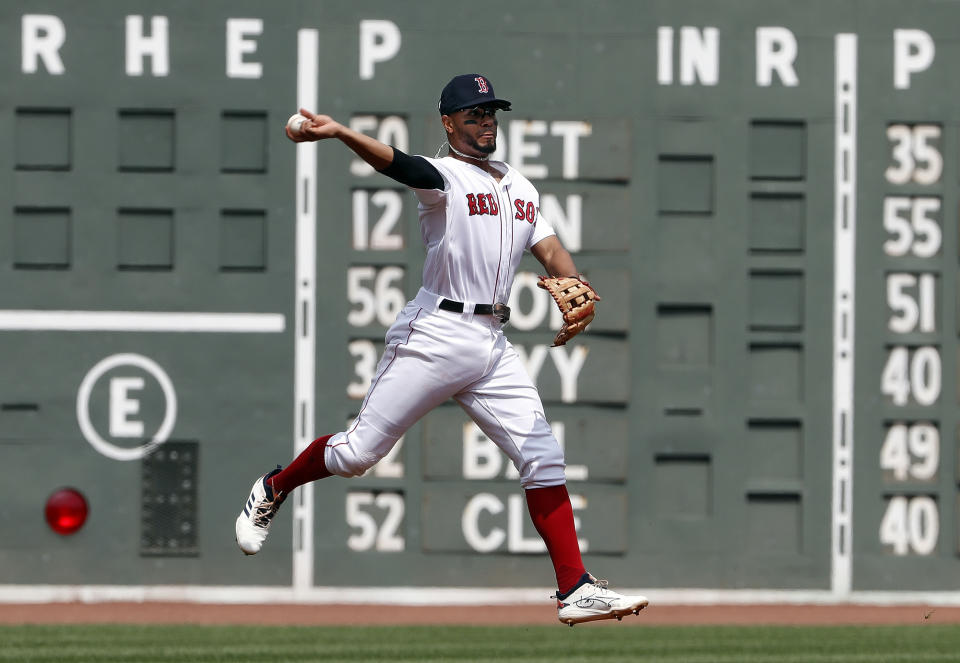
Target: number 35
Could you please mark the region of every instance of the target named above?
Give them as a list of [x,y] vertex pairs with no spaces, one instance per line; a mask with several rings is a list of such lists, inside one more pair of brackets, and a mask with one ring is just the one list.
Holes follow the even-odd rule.
[[895,163],[886,169],[885,175],[888,183],[902,185],[911,181],[923,185],[930,185],[939,181],[943,167],[942,155],[936,146],[929,143],[940,139],[942,129],[936,125],[920,125],[910,126],[903,124],[894,124],[887,128],[887,138],[893,143],[892,156]]

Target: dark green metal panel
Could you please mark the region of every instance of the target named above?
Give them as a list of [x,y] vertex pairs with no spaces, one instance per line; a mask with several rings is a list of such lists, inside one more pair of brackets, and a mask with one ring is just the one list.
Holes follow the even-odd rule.
[[[856,589],[955,589],[957,554],[957,260],[958,108],[956,2],[869,3],[545,1],[458,6],[455,24],[441,4],[282,2],[266,13],[259,2],[61,2],[37,9],[17,1],[0,6],[0,41],[8,45],[0,72],[0,177],[0,309],[281,314],[283,331],[231,333],[30,331],[0,330],[0,456],[10,479],[0,512],[0,529],[22,532],[0,551],[0,583],[289,585],[292,575],[291,508],[282,512],[266,549],[252,561],[237,552],[230,528],[255,475],[289,459],[294,437],[295,150],[280,130],[296,106],[297,29],[317,29],[319,110],[413,152],[433,156],[443,139],[435,107],[440,88],[453,74],[480,70],[516,108],[502,116],[501,153],[536,182],[542,209],[604,299],[589,333],[564,348],[548,349],[558,324],[545,294],[532,285],[540,265],[527,257],[516,285],[511,338],[534,374],[552,424],[565,444],[589,567],[623,586],[829,589],[832,509],[835,129],[835,34],[858,34],[856,347],[852,573]],[[513,476],[455,406],[442,406],[408,431],[396,456],[361,479],[316,484],[315,584],[528,586],[552,583]],[[316,433],[337,431],[356,414],[398,302],[417,292],[423,256],[413,196],[382,176],[355,169],[353,156],[339,144],[318,145]],[[76,414],[80,386],[99,361],[129,353],[157,362],[175,387],[178,409],[169,444],[196,445],[195,467],[166,466],[169,457],[115,461],[86,442]],[[155,374],[128,362],[106,371],[90,390],[90,424],[119,447],[134,448],[162,424],[169,403]],[[166,16],[170,51],[167,75],[125,73],[126,16]],[[60,73],[21,70],[24,16],[56,17],[64,27]],[[52,534],[41,520],[45,498],[64,484],[82,489],[92,505],[89,523],[70,539]],[[935,60],[903,89],[894,88],[895,31],[924,30],[936,44]],[[196,470],[195,510],[158,526],[148,507],[189,467]],[[363,76],[361,20],[392,21],[401,35],[400,49]],[[796,38],[797,57],[766,84],[757,83],[758,33]],[[260,75],[228,76],[228,20],[261,19],[238,63],[260,65]],[[174,521],[196,523],[188,554],[166,555]],[[916,163],[903,182],[886,175],[903,139]],[[920,246],[897,252],[891,227],[916,230]],[[717,36],[717,61],[693,59]],[[942,234],[939,250],[927,255],[930,223]],[[924,178],[934,151],[943,161],[938,177]],[[358,287],[378,294],[372,309],[355,296]],[[464,523],[490,547],[479,553]],[[888,368],[905,355],[906,378]]]
[[[279,132],[292,100],[295,53],[284,46],[293,27],[277,21],[264,30],[258,54],[270,75],[254,85],[238,85],[224,75],[223,34],[226,17],[255,7],[210,6],[199,12],[181,3],[159,8],[136,3],[120,9],[111,3],[95,2],[81,8],[58,2],[40,11],[20,2],[3,6],[1,22],[7,43],[21,45],[22,15],[54,15],[62,21],[67,35],[60,53],[65,72],[21,74],[19,45],[6,60],[1,140],[6,149],[0,188],[7,207],[0,215],[3,309],[106,311],[223,312],[292,313],[292,160]],[[25,533],[3,551],[5,583],[130,584],[286,584],[290,582],[290,523],[280,521],[274,545],[280,555],[258,578],[247,577],[232,538],[229,514],[239,508],[257,469],[289,455],[292,424],[292,338],[289,323],[282,333],[241,334],[3,331],[0,354],[4,378],[0,387],[2,450],[10,492],[1,513],[4,531]],[[170,378],[179,408],[170,441],[188,441],[197,447],[195,524],[190,557],[167,557],[163,546],[143,542],[141,534],[155,524],[143,500],[151,496],[150,467],[157,459],[118,461],[97,452],[83,437],[76,415],[78,391],[85,376],[105,357],[131,352],[156,362]],[[111,384],[119,380],[143,381],[130,398],[138,409],[125,419],[142,422],[144,438],[155,432],[168,407],[152,374],[126,363],[107,372],[91,391],[89,411],[93,427],[118,447],[134,448],[144,441],[135,431],[111,437]],[[170,75],[131,77],[124,72],[124,23],[127,13],[168,16],[170,41]],[[91,513],[83,530],[69,538],[58,538],[42,521],[46,496],[62,485],[74,485],[88,497]]]
[[[909,89],[891,90],[890,42],[882,40],[864,40],[860,60],[879,64],[862,75],[861,98],[878,100],[863,106],[860,113],[860,225],[858,247],[858,387],[857,394],[858,428],[854,496],[857,520],[854,529],[854,579],[856,588],[956,590],[958,553],[957,380],[957,249],[958,117],[956,80],[945,73],[958,53],[956,44],[946,40],[944,21],[958,9],[953,3],[928,6],[921,19],[905,27],[924,29],[936,43],[936,57],[928,72],[912,75]],[[904,237],[898,217],[905,217],[910,237]],[[903,162],[904,145],[911,156],[918,149],[917,157]],[[884,16],[882,26],[892,31],[891,16]],[[903,362],[907,371],[896,371]]]

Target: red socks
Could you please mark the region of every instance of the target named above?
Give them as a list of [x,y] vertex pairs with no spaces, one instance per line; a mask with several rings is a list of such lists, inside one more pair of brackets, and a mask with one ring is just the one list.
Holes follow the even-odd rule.
[[[561,593],[569,591],[579,581],[586,571],[582,563],[570,499],[565,485],[525,490],[528,508],[533,524],[545,543],[555,569],[558,588]],[[333,436],[329,435],[315,440],[283,470],[267,481],[274,490],[286,494],[303,484],[330,476],[324,460],[324,453],[328,440]]]
[[578,582],[585,572],[580,553],[573,516],[573,511],[565,484],[543,488],[534,488],[525,490],[528,509],[535,527],[545,543],[554,566],[559,590],[562,593],[566,592]]
[[332,435],[328,435],[315,440],[302,452],[283,470],[267,481],[277,491],[288,494],[297,487],[312,481],[331,476],[325,464],[324,453],[328,441]]

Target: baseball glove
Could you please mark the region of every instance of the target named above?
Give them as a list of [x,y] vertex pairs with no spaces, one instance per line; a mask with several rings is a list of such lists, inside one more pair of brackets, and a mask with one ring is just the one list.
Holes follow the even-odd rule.
[[564,322],[554,341],[553,346],[562,346],[569,340],[583,331],[594,318],[595,312],[595,302],[601,299],[588,282],[579,277],[554,277],[540,276],[537,285],[550,293],[561,311]]

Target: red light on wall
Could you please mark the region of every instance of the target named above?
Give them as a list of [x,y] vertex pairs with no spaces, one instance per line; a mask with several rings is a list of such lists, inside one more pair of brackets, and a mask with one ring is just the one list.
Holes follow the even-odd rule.
[[72,488],[63,488],[56,491],[48,498],[45,509],[45,515],[47,523],[54,532],[64,536],[73,534],[83,526],[88,514],[88,504],[82,493]]

